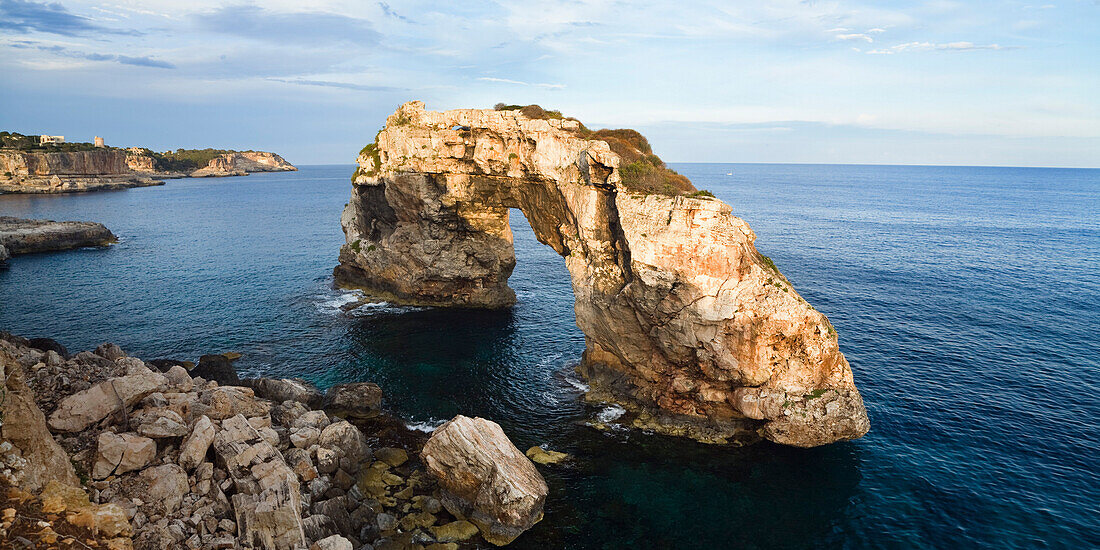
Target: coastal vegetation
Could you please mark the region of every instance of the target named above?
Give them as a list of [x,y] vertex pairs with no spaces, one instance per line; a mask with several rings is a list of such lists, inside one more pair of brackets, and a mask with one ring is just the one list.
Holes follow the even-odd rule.
[[45,144],[40,144],[40,135],[26,135],[16,132],[0,131],[0,149],[11,149],[26,152],[75,152],[114,149],[110,147],[96,147],[93,143],[83,142],[72,142]]
[[[177,149],[159,153],[146,148],[141,148],[142,154],[153,158],[156,169],[162,172],[190,172],[206,166],[214,159],[225,154],[242,152],[242,151],[205,148],[207,149]],[[250,150],[245,152],[255,152]]]
[[493,108],[499,111],[517,110],[526,117],[534,119],[555,119],[577,121],[577,127],[574,131],[581,138],[605,141],[621,160],[619,168],[623,186],[628,190],[639,193],[674,196],[687,194],[693,197],[714,197],[708,192],[698,191],[688,178],[672,170],[654,153],[647,139],[635,129],[607,129],[591,130],[574,117],[566,117],[559,111],[545,109],[535,104],[523,106],[498,103]]

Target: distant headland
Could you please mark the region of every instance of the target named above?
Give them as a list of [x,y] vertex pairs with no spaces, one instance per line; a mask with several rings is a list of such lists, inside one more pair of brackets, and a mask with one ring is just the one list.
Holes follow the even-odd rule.
[[211,149],[178,149],[173,151],[157,152],[141,147],[120,148],[107,146],[102,137],[96,136],[93,142],[66,142],[64,136],[31,135],[2,131],[0,135],[0,193],[68,193],[163,185],[163,179],[191,177],[213,177],[236,176],[257,172],[294,171],[298,169],[280,156],[272,152]]

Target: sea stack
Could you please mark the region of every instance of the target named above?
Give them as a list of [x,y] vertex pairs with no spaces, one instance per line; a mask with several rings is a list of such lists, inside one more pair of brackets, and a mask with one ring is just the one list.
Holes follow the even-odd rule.
[[[426,111],[422,102],[409,102],[392,114],[374,142],[361,151],[350,200],[341,219],[346,238],[335,273],[338,283],[397,303],[470,308],[504,308],[516,302],[507,280],[516,264],[507,209],[519,207],[531,224],[536,236],[563,256],[572,281],[577,323],[586,336],[587,346],[578,370],[590,383],[588,399],[623,404],[635,426],[714,443],[746,443],[762,438],[786,445],[810,447],[863,436],[870,428],[865,409],[831,322],[802,298],[769,258],[756,251],[754,232],[725,203],[671,177],[640,134],[630,131],[591,132],[578,122],[553,112],[506,109]],[[664,183],[653,185],[646,163],[666,171]]]

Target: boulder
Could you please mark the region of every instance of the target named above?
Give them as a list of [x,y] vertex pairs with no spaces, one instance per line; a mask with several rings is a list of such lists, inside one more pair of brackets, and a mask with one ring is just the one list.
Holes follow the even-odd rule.
[[0,347],[0,381],[3,385],[3,398],[0,403],[0,438],[19,450],[25,464],[19,481],[23,488],[34,492],[39,490],[52,480],[69,485],[79,485],[79,480],[66,453],[50,434],[45,417],[36,404],[33,394],[24,381],[22,368],[8,352]]
[[90,388],[67,397],[61,401],[49,420],[49,425],[52,430],[59,432],[74,432],[83,430],[88,426],[105,418],[115,412],[132,406],[168,382],[162,374],[149,372],[144,374],[129,375],[105,381]]
[[186,369],[179,365],[172,365],[165,373],[166,379],[167,377],[171,386],[183,392],[190,392],[194,386],[193,379],[188,373]]
[[376,458],[392,467],[398,467],[405,463],[408,459],[408,453],[403,449],[388,447],[384,447],[377,450],[374,454]]
[[189,361],[170,359],[154,359],[147,361],[147,363],[161,372],[166,372],[173,366],[180,366],[186,369],[194,367],[194,362]]
[[136,431],[141,435],[152,438],[164,438],[183,437],[189,433],[188,428],[179,414],[167,408],[162,408],[147,411],[140,415]]
[[47,351],[54,351],[62,357],[66,359],[69,355],[67,348],[55,340],[48,338],[31,338],[28,345],[33,348],[46,352]]
[[445,543],[452,542],[464,542],[477,535],[479,531],[477,526],[465,520],[459,520],[438,526],[431,527],[430,530],[437,541]]
[[243,387],[227,386],[222,386],[203,391],[200,396],[200,402],[204,406],[200,412],[207,415],[213,420],[222,420],[240,414],[246,417],[267,416],[271,413],[271,403],[257,399],[252,389]]
[[301,378],[281,379],[258,378],[241,380],[243,385],[252,388],[257,396],[279,403],[286,401],[294,401],[299,402],[310,408],[315,409],[321,406],[324,395],[313,385]]
[[156,444],[152,439],[128,433],[120,434],[105,431],[98,436],[96,459],[91,473],[94,480],[101,480],[113,475],[120,475],[125,473],[142,469],[155,459],[157,449]]
[[382,390],[377,384],[366,382],[333,385],[324,397],[323,408],[331,414],[354,419],[367,419],[375,417],[380,413],[382,396]]
[[346,420],[340,420],[328,425],[321,433],[317,443],[323,448],[330,449],[336,451],[339,457],[339,462],[342,466],[346,463],[354,465],[350,471],[358,471],[358,465],[372,456],[365,437],[359,429]]
[[297,475],[285,462],[281,454],[259,434],[243,415],[236,415],[223,421],[213,443],[219,459],[223,462],[237,492],[232,497],[232,505],[240,538],[243,544],[265,549],[293,549],[307,545],[301,515],[302,502]]
[[211,419],[203,414],[192,426],[190,435],[184,440],[180,447],[178,463],[187,470],[193,469],[204,462],[209,448],[215,438],[216,431]]
[[156,508],[166,514],[170,515],[180,508],[184,495],[188,494],[190,490],[187,473],[178,465],[174,464],[166,464],[149,468],[142,471],[140,476],[148,484],[148,488],[145,499],[149,502],[153,503]]
[[442,490],[443,504],[451,513],[475,524],[486,540],[495,545],[506,545],[543,518],[543,507],[548,491],[545,481],[532,462],[513,445],[498,424],[482,418],[471,418],[459,415],[435,430],[421,452],[421,458],[427,470],[438,482]]
[[215,354],[210,354],[201,356],[198,364],[190,372],[191,377],[200,377],[206,380],[211,380],[216,382],[221,385],[239,386],[241,382],[230,360],[223,355]]
[[310,550],[353,550],[353,546],[351,542],[342,536],[334,535],[318,541],[310,546]]
[[116,361],[116,360],[126,356],[125,352],[117,345],[110,343],[103,343],[94,350],[94,353],[99,356],[112,361]]

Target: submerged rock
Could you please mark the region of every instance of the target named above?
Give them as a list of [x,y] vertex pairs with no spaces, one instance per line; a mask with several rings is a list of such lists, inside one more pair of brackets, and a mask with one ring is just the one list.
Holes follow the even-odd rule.
[[435,477],[443,491],[443,505],[452,513],[475,524],[485,539],[496,545],[508,544],[529,528],[542,519],[544,502],[548,492],[546,483],[533,464],[513,445],[498,424],[481,418],[471,418],[459,415],[435,430],[421,452],[421,458],[429,473]]
[[[586,336],[586,347],[579,370],[590,384],[589,400],[618,403],[632,411],[633,425],[710,442],[748,442],[762,437],[788,445],[811,446],[861,437],[870,427],[848,363],[840,351],[835,329],[754,246],[755,234],[725,203],[703,193],[647,193],[624,183],[622,160],[608,143],[573,120],[531,119],[516,111],[474,110],[426,111],[420,101],[402,105],[358,159],[352,194],[341,220],[346,238],[335,273],[338,283],[396,303],[460,307],[497,308],[512,306],[516,294],[506,285],[515,263],[508,208],[520,208],[538,238],[564,257],[574,287],[576,322]],[[783,402],[819,391],[836,391],[840,404],[811,414],[784,414]],[[753,388],[778,401],[762,408],[739,397]]]
[[545,465],[556,464],[572,458],[568,454],[560,452],[544,449],[538,446],[532,446],[525,454],[528,458],[537,463]]

